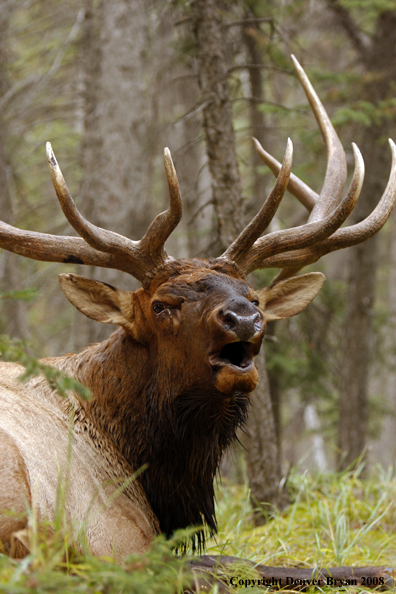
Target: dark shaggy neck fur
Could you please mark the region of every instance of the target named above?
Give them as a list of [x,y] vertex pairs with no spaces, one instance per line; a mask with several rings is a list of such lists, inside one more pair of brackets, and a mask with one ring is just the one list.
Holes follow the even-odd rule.
[[[148,461],[149,467],[142,477],[142,482],[154,511],[159,520],[162,532],[170,536],[175,529],[191,526],[208,525],[211,534],[216,533],[216,521],[214,505],[214,478],[224,451],[236,439],[236,429],[245,423],[249,397],[240,393],[226,400],[221,393],[211,394],[197,391],[181,394],[172,402],[168,402],[160,417],[155,397],[148,388],[145,395],[146,406],[145,415],[146,432],[147,438],[140,452],[135,452],[138,465]],[[204,532],[200,531],[193,542],[200,549],[204,544]]]
[[[62,366],[69,374],[73,368],[73,374],[93,391],[93,400],[82,404],[94,425],[107,435],[135,470],[148,464],[140,478],[153,510],[159,521],[162,532],[169,536],[177,529],[206,524],[212,534],[216,530],[213,481],[224,451],[236,439],[236,430],[245,423],[249,400],[245,394],[237,393],[228,397],[212,388],[210,392],[195,387],[186,393],[172,394],[172,381],[164,382],[164,370],[152,368],[150,356],[146,348],[133,341],[123,330],[119,330],[103,343],[91,347],[68,359]],[[193,546],[200,549],[204,544],[204,533],[200,532],[194,539]]]

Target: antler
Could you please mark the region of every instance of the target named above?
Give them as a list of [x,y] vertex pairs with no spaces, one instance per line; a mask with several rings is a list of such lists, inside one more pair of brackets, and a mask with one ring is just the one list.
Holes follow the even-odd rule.
[[[285,267],[274,280],[280,280],[294,275],[300,268],[317,260],[326,253],[363,242],[377,232],[384,224],[390,215],[396,201],[396,148],[391,139],[392,163],[390,178],[386,189],[374,212],[362,222],[354,226],[338,229],[352,211],[360,194],[364,176],[364,164],[359,149],[353,144],[355,167],[353,178],[346,196],[341,200],[347,173],[345,153],[328,116],[305,73],[296,59],[292,56],[293,63],[300,81],[313,111],[326,145],[328,160],[325,180],[319,196],[296,176],[290,173],[288,180],[288,190],[311,212],[307,224],[292,229],[276,231],[263,237],[258,236],[265,230],[259,225],[257,216],[221,257],[234,260],[245,274],[261,268]],[[275,174],[281,176],[285,166],[285,161],[282,165],[264,150],[258,141],[254,139],[255,145],[259,155]],[[264,204],[259,214],[261,220],[271,220],[268,215],[271,210],[268,199]],[[250,235],[255,237],[254,241],[247,247],[246,230],[250,228]]]
[[43,233],[38,233],[17,229],[0,221],[0,246],[10,251],[33,259],[56,262],[85,264],[117,269],[129,273],[145,284],[149,283],[156,271],[173,258],[168,256],[164,248],[164,243],[181,219],[182,213],[182,202],[176,172],[171,157],[169,149],[164,149],[164,161],[170,196],[170,204],[168,209],[156,217],[141,241],[132,241],[116,233],[97,227],[85,219],[78,210],[68,190],[62,173],[57,162],[50,143],[46,144],[47,159],[54,187],[62,209],[68,221],[81,237],[56,236]]
[[128,272],[142,282],[147,282],[149,278],[171,258],[165,252],[164,243],[181,219],[182,213],[182,204],[178,180],[169,149],[164,148],[164,164],[167,177],[170,196],[170,204],[168,210],[158,215],[152,223],[143,238],[139,241],[131,240],[114,232],[103,229],[94,225],[85,219],[79,212],[69,192],[61,171],[58,165],[50,143],[47,143],[47,158],[55,191],[63,211],[70,224],[89,245],[96,250],[115,256],[115,268],[119,268],[118,262],[124,268],[124,261],[128,260]]
[[318,260],[323,255],[339,249],[356,245],[365,241],[377,233],[382,227],[390,216],[396,201],[396,144],[389,138],[392,155],[392,161],[390,177],[388,183],[379,203],[372,213],[362,221],[354,225],[339,229],[328,238],[307,249],[300,249],[284,254],[280,254],[270,257],[262,259],[258,268],[267,268],[290,267],[299,269]]
[[[342,200],[342,194],[347,174],[345,153],[327,114],[306,75],[296,59],[292,56],[293,63],[322,133],[327,148],[328,162],[324,183],[319,196],[291,172],[292,158],[292,142],[288,141],[282,165],[267,153],[255,139],[255,144],[260,157],[278,176],[273,189],[260,211],[253,220],[220,258],[236,263],[245,275],[258,268],[284,267],[275,280],[292,276],[302,267],[317,260],[326,253],[362,242],[376,233],[386,222],[396,202],[396,145],[390,140],[392,155],[392,167],[388,185],[377,207],[364,221],[350,227],[339,229],[354,207],[361,191],[364,175],[364,164],[359,149],[353,144],[355,164],[354,174],[346,196]],[[118,234],[93,225],[80,214],[70,194],[50,144],[47,142],[47,159],[56,193],[66,218],[81,237],[63,237],[21,230],[0,221],[0,247],[24,256],[45,261],[83,264],[117,269],[131,274],[147,286],[158,270],[171,260],[164,248],[164,243],[181,219],[182,204],[178,181],[169,150],[164,149],[164,161],[170,196],[169,209],[157,216],[142,239],[138,241],[133,241]],[[287,187],[311,212],[307,224],[291,229],[277,231],[261,237],[274,215]]]

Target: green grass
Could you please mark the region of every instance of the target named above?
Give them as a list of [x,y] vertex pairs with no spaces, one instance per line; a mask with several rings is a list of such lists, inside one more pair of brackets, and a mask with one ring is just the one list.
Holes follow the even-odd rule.
[[274,514],[272,519],[263,526],[255,528],[251,523],[251,512],[248,489],[237,486],[224,486],[220,488],[218,502],[219,534],[217,538],[219,544],[209,543],[208,552],[221,552],[225,554],[242,556],[267,565],[296,566],[302,567],[346,565],[396,565],[396,511],[394,503],[396,499],[396,480],[379,468],[375,468],[368,480],[361,480],[358,472],[339,475],[329,474],[313,476],[297,474],[289,478],[294,500],[290,507],[281,514]]
[[[293,503],[281,514],[275,513],[265,526],[257,527],[252,526],[252,514],[247,486],[220,484],[217,495],[219,530],[217,538],[210,541],[207,548],[207,554],[224,554],[242,557],[264,565],[311,567],[329,567],[339,565],[381,565],[396,566],[396,512],[394,504],[396,497],[396,482],[390,474],[376,467],[370,477],[362,481],[358,472],[339,475],[330,474],[313,476],[297,474],[292,475],[289,482]],[[87,554],[76,553],[68,545],[69,537],[58,528],[52,538],[42,538],[36,532],[31,555],[22,561],[11,560],[4,555],[0,555],[0,592],[28,594],[33,592],[80,593],[172,593],[180,591],[181,584],[188,581],[183,569],[183,560],[173,557],[171,551],[176,542],[168,543],[162,538],[158,539],[144,557],[131,557],[121,566],[109,559],[97,559]],[[358,588],[349,588],[348,593],[366,591]],[[256,588],[249,587],[245,592],[256,592]]]

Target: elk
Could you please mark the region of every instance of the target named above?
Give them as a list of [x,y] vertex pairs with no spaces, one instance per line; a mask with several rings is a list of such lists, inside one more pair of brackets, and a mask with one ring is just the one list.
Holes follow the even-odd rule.
[[[169,209],[158,215],[140,241],[133,241],[90,223],[77,211],[49,142],[47,146],[47,158],[55,190],[64,214],[80,237],[64,237],[22,230],[0,222],[0,247],[36,260],[110,267],[128,273],[143,283],[136,292],[122,291],[105,283],[69,273],[60,275],[60,286],[69,301],[82,313],[97,322],[117,324],[120,328],[102,343],[89,346],[79,353],[42,360],[78,380],[91,390],[92,398],[85,402],[73,391],[63,400],[42,377],[35,377],[22,384],[18,380],[22,370],[18,363],[1,363],[0,420],[0,513],[12,509],[16,514],[0,514],[0,541],[11,556],[24,557],[30,545],[19,536],[27,526],[26,505],[34,509],[38,519],[54,518],[59,477],[68,477],[68,487],[65,491],[65,515],[76,525],[84,525],[88,544],[94,555],[114,555],[118,560],[133,552],[144,552],[159,531],[169,535],[179,528],[203,524],[213,533],[216,529],[213,480],[224,450],[233,442],[237,428],[245,424],[250,395],[259,380],[253,357],[259,352],[267,321],[295,316],[313,300],[325,280],[321,272],[294,276],[303,267],[329,252],[359,243],[374,235],[387,221],[396,200],[396,146],[390,141],[392,156],[391,178],[377,207],[364,221],[349,227],[340,228],[356,204],[363,184],[364,164],[358,148],[354,145],[355,170],[347,193],[342,197],[347,174],[345,153],[324,108],[298,62],[294,59],[296,71],[315,115],[327,147],[328,163],[324,184],[319,197],[291,173],[292,145],[289,139],[282,165],[276,161],[255,141],[259,154],[278,175],[274,187],[257,215],[220,257],[203,260],[172,259],[164,250],[164,243],[181,219],[182,205],[177,177],[168,148],[163,152],[170,197]],[[263,235],[274,215],[287,187],[311,212],[306,225]],[[245,277],[255,269],[282,268],[270,286],[255,292]],[[69,416],[73,417],[71,458],[69,453]],[[147,467],[134,481],[128,479],[141,467]],[[205,542],[202,530],[196,537],[198,547]]]

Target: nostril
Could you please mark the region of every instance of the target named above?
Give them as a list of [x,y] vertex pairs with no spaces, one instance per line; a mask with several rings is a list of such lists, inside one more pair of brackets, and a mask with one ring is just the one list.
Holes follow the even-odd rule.
[[238,317],[235,313],[231,311],[225,311],[224,313],[222,309],[218,314],[218,318],[224,327],[228,330],[234,329],[238,322]]

